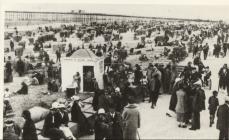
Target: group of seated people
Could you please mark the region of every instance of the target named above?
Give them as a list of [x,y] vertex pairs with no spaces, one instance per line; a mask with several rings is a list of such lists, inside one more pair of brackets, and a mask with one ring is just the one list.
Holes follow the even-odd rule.
[[[91,134],[92,130],[90,125],[86,117],[83,113],[81,109],[81,108],[85,106],[83,104],[80,100],[79,96],[75,95],[71,97],[72,101],[74,101],[67,105],[65,101],[57,101],[53,103],[49,113],[46,117],[45,120],[42,132],[42,135],[49,138],[54,139],[61,139],[61,138],[70,140],[72,139],[76,139],[75,136],[79,137],[78,136],[87,134]],[[71,128],[67,125],[70,121],[68,114],[68,108],[70,108],[71,112],[71,121],[75,123],[77,123],[78,129],[77,131],[71,130]]]

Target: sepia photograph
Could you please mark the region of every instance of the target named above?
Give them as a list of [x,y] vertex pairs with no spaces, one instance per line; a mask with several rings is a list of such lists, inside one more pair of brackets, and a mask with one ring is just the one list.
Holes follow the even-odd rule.
[[72,3],[15,3],[4,6],[2,19],[4,24],[1,32],[3,36],[2,77],[3,84],[2,95],[3,108],[2,131],[3,140],[134,140],[157,139],[211,139],[228,140],[229,130],[229,53],[229,5],[223,4],[219,5],[163,4],[146,4]]

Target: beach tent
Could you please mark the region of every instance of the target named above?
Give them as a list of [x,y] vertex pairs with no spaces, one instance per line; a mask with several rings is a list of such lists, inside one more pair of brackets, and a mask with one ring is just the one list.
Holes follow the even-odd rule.
[[62,90],[65,91],[67,87],[71,87],[73,80],[73,75],[75,75],[77,71],[78,73],[79,71],[81,78],[81,82],[80,87],[81,87],[80,91],[91,91],[88,89],[87,88],[89,84],[87,82],[90,77],[89,75],[91,74],[97,81],[100,89],[103,89],[103,84],[104,64],[104,58],[100,58],[95,55],[91,50],[87,49],[80,49],[75,52],[69,57],[64,57],[66,58],[61,59],[61,68],[62,86]]

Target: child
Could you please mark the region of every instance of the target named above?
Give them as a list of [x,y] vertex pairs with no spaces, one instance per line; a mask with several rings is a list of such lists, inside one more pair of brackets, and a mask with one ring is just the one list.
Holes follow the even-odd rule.
[[214,124],[215,113],[217,109],[218,105],[219,107],[219,102],[217,97],[218,93],[217,91],[213,91],[213,96],[210,97],[208,103],[209,103],[209,107],[208,107],[210,115],[210,126],[211,128],[212,124]]

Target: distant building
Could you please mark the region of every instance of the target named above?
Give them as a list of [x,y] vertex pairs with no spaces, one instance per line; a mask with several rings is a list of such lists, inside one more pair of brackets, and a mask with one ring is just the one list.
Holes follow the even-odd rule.
[[92,22],[103,23],[112,22],[116,21],[117,22],[128,21],[133,20],[131,21],[141,20],[148,21],[153,19],[155,18],[149,17],[132,16],[120,15],[113,15],[97,13],[87,13],[83,10],[79,10],[78,12],[75,12],[75,10],[71,10],[70,12],[39,12],[19,11],[5,11],[5,26],[11,26],[30,25],[35,25],[51,23],[80,23],[87,24]]

